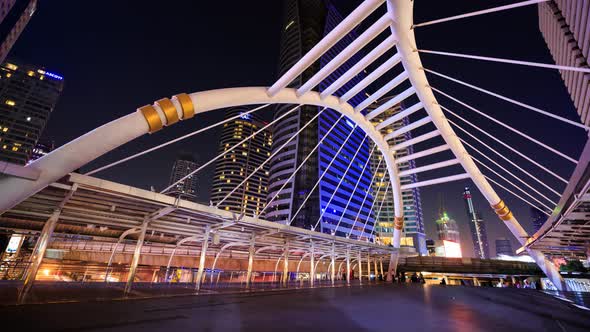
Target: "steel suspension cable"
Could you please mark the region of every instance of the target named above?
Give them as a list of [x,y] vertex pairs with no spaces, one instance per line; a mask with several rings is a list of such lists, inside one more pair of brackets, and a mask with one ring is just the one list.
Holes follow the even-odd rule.
[[547,205],[536,198],[524,190],[519,187],[515,185],[505,177],[478,159],[472,156],[472,159],[478,163],[480,165],[487,169],[500,178],[506,182],[510,184],[524,194],[539,204],[543,207],[549,210],[551,210],[551,208]]
[[[359,209],[355,217],[354,222],[352,226],[350,231],[346,237],[349,238],[355,225],[362,210],[362,207],[366,201],[367,198],[370,190],[367,190],[364,197]],[[373,181],[374,181],[377,174],[377,171],[375,171],[370,182],[371,186],[373,185]],[[370,218],[375,201],[376,200],[373,200],[373,204],[371,206],[371,210],[369,211],[369,215],[367,219]],[[379,168],[383,160],[383,158],[381,158],[375,170],[379,170]],[[383,179],[384,175],[382,178]]]
[[[298,214],[311,196],[314,191],[320,183],[327,173],[327,172],[333,164],[337,158],[333,158],[328,165],[325,170],[318,179],[304,200],[300,205],[296,212],[290,220],[288,225],[291,225],[293,221]],[[335,155],[339,155],[342,150],[346,145],[351,137],[358,126],[356,123],[344,141],[335,154]]]
[[[361,173],[360,171],[359,177],[351,193],[351,195],[347,202],[347,203],[339,219],[335,229],[334,230],[335,234],[336,233],[339,227],[340,223],[341,223],[348,208],[361,181],[368,165],[369,165],[371,159],[371,155],[372,155],[376,147],[376,145],[374,145],[370,152],[366,162],[363,167]],[[362,209],[362,204],[359,208],[359,211],[363,210]],[[354,159],[350,162],[353,163]],[[372,181],[369,185],[370,186],[372,182]]]
[[503,171],[511,176],[531,190],[539,195],[549,202],[554,205],[557,205],[557,203],[550,199],[533,187],[528,184],[528,183],[524,181],[519,177],[515,175],[489,157],[484,154],[476,148],[464,140],[460,138],[459,138],[461,142],[469,147],[484,157],[493,164],[498,167]]
[[[534,176],[511,160],[503,155],[493,148],[489,146],[469,132],[453,121],[449,119],[447,119],[451,124],[463,132],[482,145],[488,149],[493,152],[511,165],[519,170],[524,173],[532,179],[549,190],[557,196],[561,196],[561,194],[546,184],[538,178]],[[440,105],[441,108],[446,111],[460,119],[466,121],[451,111]],[[484,154],[480,152],[480,154]]]
[[529,1],[524,1],[512,4],[491,8],[458,15],[453,16],[445,18],[438,19],[417,24],[413,25],[413,27],[419,27],[426,26],[438,23],[446,22],[480,15],[485,14],[502,11],[519,7],[535,4],[548,1],[550,0],[527,0]]
[[201,129],[195,131],[180,137],[156,146],[143,151],[122,159],[116,162],[109,164],[88,172],[84,175],[91,175],[136,158],[143,155],[154,151],[169,145],[185,139],[203,132],[223,124],[234,120],[246,114],[252,113],[269,106],[270,104],[266,104],[229,118]]
[[555,115],[551,113],[532,106],[518,101],[487,90],[465,82],[449,76],[442,74],[432,70],[424,68],[426,69],[423,69],[427,72],[446,79],[489,95],[533,111],[569,124],[583,129],[589,132],[590,127],[580,123]]
[[452,114],[456,116],[464,122],[495,141],[521,157],[526,160],[530,162],[561,181],[566,184],[568,184],[568,181],[539,163],[507,144],[473,124],[458,116],[450,111],[449,109],[445,108],[441,105],[438,105],[443,109]]
[[[386,199],[388,193],[389,193],[390,186],[391,184],[389,180],[387,185],[385,193],[380,205],[379,210],[375,218],[375,224],[378,222],[380,215],[382,211],[382,208]],[[375,230],[376,228],[374,224],[374,226],[371,235],[372,236],[374,236]],[[380,187],[379,190],[381,189]],[[366,222],[365,225],[366,227]],[[364,233],[364,228],[363,231]]]
[[464,58],[492,62],[513,64],[534,67],[578,72],[586,73],[590,73],[590,68],[576,67],[549,64],[509,59],[492,57],[480,56],[467,54],[447,52],[440,51],[428,50],[419,49],[418,52],[422,53],[431,54],[441,55],[453,57]]
[[298,109],[301,105],[297,105],[272,121],[246,138],[241,141],[230,148],[196,169],[175,182],[164,189],[159,193],[164,193],[175,186],[179,183],[199,172],[201,170],[238,147],[242,144],[266,129],[286,116]]
[[527,204],[537,209],[548,216],[550,216],[550,214],[545,211],[540,209],[539,206],[533,204],[512,191],[491,178],[484,175],[485,178],[499,187],[503,189],[514,196],[518,198]]
[[[338,183],[337,187],[335,189],[332,193],[330,198],[324,210],[321,214],[314,226],[312,230],[318,229],[317,228],[324,215],[325,211],[327,211],[335,195],[349,171],[364,143],[368,136],[367,137],[366,133],[363,139],[356,150],[354,155]],[[320,208],[321,206],[321,202],[320,203]],[[334,158],[336,157],[335,155]],[[321,197],[320,200],[321,201]]]
[[477,109],[472,106],[465,103],[443,92],[438,89],[430,87],[432,90],[437,92],[448,98],[473,111],[488,119],[497,124],[521,136],[555,154],[577,165],[578,161],[574,159],[563,153],[524,133],[496,119]]
[[294,139],[307,127],[325,111],[328,107],[325,107],[319,112],[302,127],[294,134],[283,144],[278,148],[261,164],[249,175],[229,193],[219,202],[215,205],[218,207],[235,192],[239,188],[243,185],[263,167],[287,145]]
[[343,113],[334,123],[331,127],[322,138],[304,159],[300,164],[290,176],[283,184],[277,192],[273,197],[266,205],[260,213],[261,216],[264,212],[276,198],[280,195],[282,191],[286,186],[303,166],[306,162],[315,152],[332,131],[344,116]]

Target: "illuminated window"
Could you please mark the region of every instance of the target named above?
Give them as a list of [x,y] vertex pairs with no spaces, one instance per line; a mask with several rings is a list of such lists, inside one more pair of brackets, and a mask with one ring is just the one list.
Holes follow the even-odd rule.
[[40,80],[44,80],[44,76],[42,74],[39,78]]
[[39,69],[36,71],[40,74],[44,75],[46,72],[44,70],[40,69]]
[[7,73],[6,76],[8,78],[10,78],[12,74],[11,73]]
[[19,148],[17,147],[12,147],[12,151],[16,151],[15,152],[19,150]]
[[19,67],[15,65],[10,63],[7,63],[6,66],[6,68],[13,70],[17,70],[18,68]]
[[2,130],[3,132],[7,132],[8,131],[8,127],[4,127]]
[[15,104],[15,101],[11,100],[7,100],[6,99],[5,104],[11,106],[15,106],[16,102]]
[[27,74],[28,76],[33,77],[35,73],[32,71],[28,71]]

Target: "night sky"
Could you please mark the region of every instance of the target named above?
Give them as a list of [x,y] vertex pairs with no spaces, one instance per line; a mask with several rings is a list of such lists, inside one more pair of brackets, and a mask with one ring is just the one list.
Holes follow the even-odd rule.
[[[244,1],[84,1],[43,1],[9,57],[40,66],[65,77],[65,91],[52,115],[45,135],[61,145],[105,123],[161,98],[178,93],[239,86],[267,86],[273,83],[276,76],[282,18],[281,1],[272,0]],[[416,34],[420,48],[549,63],[553,61],[538,29],[536,5],[417,29]],[[434,55],[422,55],[424,66],[573,120],[579,120],[557,71],[458,59]],[[577,159],[586,137],[583,131],[435,77],[429,76],[430,84],[462,100]],[[193,152],[202,163],[215,156],[219,131],[211,131],[98,174],[104,178],[148,189],[152,186],[159,190],[165,187],[175,156],[181,151]],[[434,222],[442,199],[448,212],[460,225],[464,255],[471,256],[473,251],[462,194],[464,186],[473,186],[470,180],[421,189],[425,225],[429,237],[436,238]],[[437,96],[440,103],[567,178],[574,168],[573,164],[540,148],[441,96]],[[83,168],[87,171],[218,121],[224,116],[220,111],[179,124],[153,135],[147,135],[114,151]],[[416,0],[415,23],[482,9],[487,2],[465,1]],[[473,188],[476,207],[482,211],[487,226],[491,255],[495,254],[494,240],[499,237],[510,237],[516,250],[517,243],[493,213],[482,196]],[[532,232],[528,206],[503,190],[496,188],[528,232]],[[507,150],[476,135],[561,192],[565,186]],[[207,201],[212,167],[200,176],[203,190],[200,194],[201,201]],[[333,2],[346,15],[359,1],[339,0]],[[458,173],[458,168],[419,176],[423,179]],[[434,129],[427,127],[416,131],[415,135]],[[261,116],[272,118],[270,107]],[[510,170],[515,171],[498,158],[493,158]],[[494,1],[494,6],[515,1]],[[488,152],[478,144],[477,149]]]

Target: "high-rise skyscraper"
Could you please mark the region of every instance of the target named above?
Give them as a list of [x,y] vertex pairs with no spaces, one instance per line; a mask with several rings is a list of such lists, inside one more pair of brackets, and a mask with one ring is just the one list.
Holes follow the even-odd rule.
[[[292,225],[309,229],[314,228],[319,231],[354,238],[372,238],[374,220],[371,211],[373,200],[371,193],[371,172],[369,162],[369,139],[364,139],[366,135],[349,120],[345,119],[338,120],[339,114],[334,111],[327,110],[308,126],[271,161],[270,171],[269,206],[265,218],[269,220],[285,223],[292,221]],[[341,21],[342,17],[329,1],[315,0],[286,0],[285,4],[284,21],[281,43],[279,75],[284,73]],[[278,121],[273,129],[275,141],[273,149],[278,148],[296,132],[311,120],[321,110],[314,106],[303,106],[295,112]],[[338,43],[317,62],[304,71],[289,87],[297,87],[315,74],[321,66],[326,64],[356,37],[352,32]],[[334,128],[316,152],[308,159],[290,182],[281,191],[280,188],[326,134],[335,123]],[[318,86],[320,92],[335,80],[336,76],[330,76]],[[358,76],[346,84],[336,96],[361,80],[362,76]],[[292,108],[292,104],[278,107],[276,116],[280,116]],[[360,58],[358,54],[340,68],[344,71]],[[362,93],[348,101],[353,105],[360,103],[364,97]],[[352,129],[353,132],[346,145],[344,141]],[[338,155],[334,154],[341,146],[345,146]],[[326,173],[317,186],[313,189],[324,172]],[[328,168],[332,158],[337,160]],[[360,178],[359,185],[355,185]]]
[[[588,61],[590,49],[590,34],[588,27],[590,20],[590,9],[585,1],[557,0],[551,0],[538,4],[539,27],[552,56],[557,65],[588,68]],[[568,90],[583,124],[590,125],[590,77],[587,73],[560,70],[561,76]]]
[[[174,162],[170,177],[169,185],[175,183],[198,168],[198,164],[192,155],[187,153],[181,153]],[[196,175],[192,175],[181,181],[164,193],[164,194],[194,201],[197,197],[197,190],[198,180]]]
[[496,252],[496,257],[498,257],[501,255],[513,256],[514,255],[514,251],[512,250],[512,246],[510,240],[506,238],[499,238],[495,240]]
[[530,211],[534,232],[537,232],[543,225],[547,219],[548,217],[539,209],[531,206]]
[[27,163],[31,157],[33,150],[43,131],[63,89],[63,78],[42,68],[28,65],[18,64],[14,62],[5,62],[0,68],[0,160],[23,165]]
[[[380,243],[388,245],[392,239],[395,213],[392,192],[386,193],[386,188],[390,180],[385,163],[380,152],[375,151],[371,158],[371,168],[376,174],[373,183],[373,192],[375,196],[375,204],[380,208],[374,211],[377,222],[375,233]],[[402,192],[402,198],[404,209],[404,227],[402,234],[401,245],[414,247],[417,253],[424,255],[428,253],[426,244],[419,187]],[[402,111],[402,106],[397,104],[374,118],[372,122],[376,125]],[[408,124],[409,119],[405,118],[381,130],[382,135],[386,135]],[[412,138],[411,133],[407,132],[388,141],[393,144],[400,144]],[[417,174],[412,174],[399,178],[402,185],[418,182]],[[395,151],[395,158],[400,158],[413,153],[413,146]],[[415,168],[415,160],[399,163],[398,166],[400,171]],[[389,101],[393,97],[385,97],[369,107],[369,112]]]
[[444,241],[451,241],[460,244],[460,235],[458,226],[454,219],[451,219],[448,215],[446,211],[442,211],[437,220],[435,221],[439,240]]
[[485,225],[480,213],[476,211],[473,202],[469,187],[465,187],[463,194],[463,198],[465,202],[472,238],[474,246],[474,253],[477,258],[485,259],[489,258],[489,246],[487,238],[487,233]]
[[[251,216],[259,215],[265,206],[268,189],[268,177],[270,165],[267,163],[257,170],[269,157],[273,140],[270,130],[265,130],[228,152],[223,158],[217,159],[211,195],[211,202],[223,209]],[[226,119],[242,114],[239,118],[224,124],[220,141],[219,154],[229,151],[232,147],[262,128],[266,125],[255,113],[243,114],[247,110],[242,108],[234,108],[226,112]]]
[[5,59],[14,44],[30,20],[36,9],[37,5],[37,0],[0,0],[0,63],[4,62]]

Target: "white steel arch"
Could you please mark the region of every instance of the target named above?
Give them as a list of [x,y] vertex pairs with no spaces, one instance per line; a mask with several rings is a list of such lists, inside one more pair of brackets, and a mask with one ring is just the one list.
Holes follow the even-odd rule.
[[396,217],[402,217],[402,201],[398,173],[392,150],[381,134],[360,112],[356,112],[351,105],[334,96],[322,98],[318,92],[311,91],[298,96],[297,90],[289,88],[282,89],[272,96],[268,95],[266,87],[245,87],[211,90],[174,96],[168,108],[161,100],[154,104],[142,107],[138,111],[108,123],[76,139],[30,164],[26,167],[41,171],[41,176],[34,181],[11,177],[0,178],[0,211],[6,211],[30,196],[69,173],[83,166],[111,150],[144,134],[157,131],[164,126],[168,126],[197,114],[217,109],[244,105],[267,104],[303,104],[327,107],[344,115],[360,127],[373,141],[384,157],[390,176],[396,210]]
[[[495,191],[481,172],[453,130],[443,113],[429,84],[418,51],[413,26],[413,0],[387,0],[387,7],[392,19],[391,26],[392,34],[397,37],[397,49],[401,57],[404,69],[421,102],[446,143],[475,184],[495,211],[519,242],[523,245],[529,237],[528,233],[524,230],[508,208]],[[559,290],[565,289],[565,284],[554,265],[539,251],[527,249],[530,255]]]

